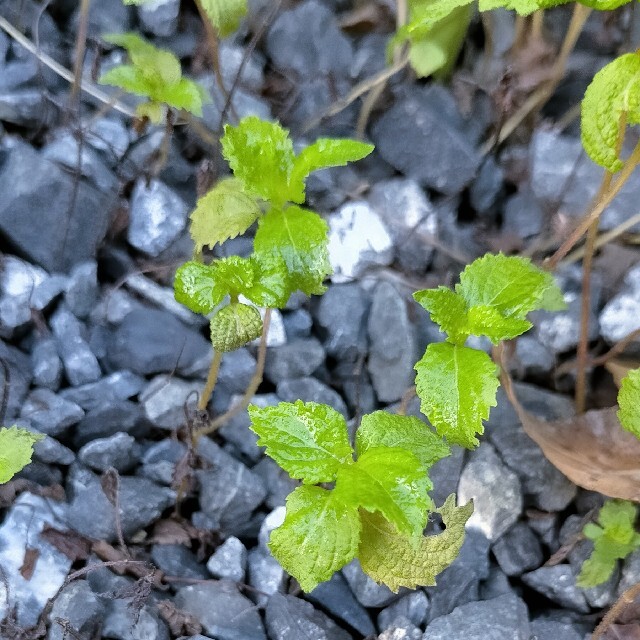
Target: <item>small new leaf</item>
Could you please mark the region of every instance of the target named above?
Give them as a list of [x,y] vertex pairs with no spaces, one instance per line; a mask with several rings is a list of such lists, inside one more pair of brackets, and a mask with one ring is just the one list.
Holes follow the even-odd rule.
[[636,531],[634,525],[637,514],[637,508],[633,503],[620,500],[608,500],[601,509],[598,516],[598,525],[590,523],[584,527],[583,534],[589,539],[593,540],[594,546],[592,554],[584,563],[581,571],[577,579],[577,585],[583,588],[590,588],[607,581],[615,569],[617,560],[625,558],[640,546],[640,535]]
[[636,52],[620,56],[604,67],[597,73],[586,90],[581,109],[581,135],[584,148],[593,161],[614,173],[622,168],[623,162],[620,156],[620,142],[623,132],[620,128],[626,124],[640,124],[640,53]]
[[300,290],[309,295],[316,295],[324,292],[323,280],[331,273],[327,242],[328,225],[317,213],[295,206],[290,206],[285,209],[272,209],[260,218],[254,242],[255,257],[259,262],[272,260],[274,255],[281,257],[287,269],[291,291]]
[[242,119],[237,126],[225,125],[224,134],[221,140],[223,155],[228,162],[236,178],[242,182],[246,193],[267,200],[280,207],[288,200],[288,185],[295,158],[292,142],[287,131],[278,124],[261,120],[253,115]]
[[355,464],[344,466],[338,470],[335,492],[344,503],[372,512],[377,511],[397,528],[399,532],[414,538],[420,536],[426,524],[427,513],[432,504],[427,494],[432,487],[422,463],[410,452],[399,448],[377,447],[368,450],[360,456]]
[[206,246],[213,248],[216,243],[220,244],[243,233],[257,220],[261,211],[255,199],[245,193],[242,183],[238,179],[228,178],[220,181],[204,196],[198,200],[197,206],[191,214],[190,233],[195,245],[196,251],[200,252]]
[[470,333],[467,305],[463,297],[446,287],[441,286],[436,289],[431,289],[418,291],[413,294],[414,299],[429,312],[433,321],[439,325],[441,331],[448,335],[448,340],[456,344],[464,344]]
[[348,163],[357,161],[369,155],[374,149],[373,145],[350,139],[337,139],[321,138],[305,148],[301,152],[295,159],[290,178],[289,191],[289,200],[299,204],[305,202],[305,178],[314,171],[329,167],[344,166]]
[[30,432],[26,430],[15,427],[7,428],[0,428],[0,484],[6,483],[16,474],[31,462],[33,451],[33,445],[44,438],[44,435],[36,434]]
[[483,421],[488,419],[490,408],[496,405],[496,394],[499,383],[497,375],[497,367],[486,353],[474,349],[445,342],[429,344],[423,357],[415,366],[417,372],[416,381],[417,393],[421,401],[421,412],[427,416],[439,435],[447,438],[448,442],[469,448],[473,448],[479,444],[475,434],[482,434],[484,430]]
[[303,485],[292,492],[287,498],[286,515],[283,524],[271,533],[269,546],[274,556],[288,573],[297,579],[302,589],[307,592],[313,590],[318,584],[331,578],[334,572],[340,569],[354,558],[357,552],[360,539],[361,524],[357,509],[341,502],[335,492],[313,486]]
[[472,502],[457,508],[455,504],[455,496],[450,495],[438,511],[446,527],[445,531],[437,535],[422,537],[417,547],[414,539],[399,534],[393,526],[377,513],[361,512],[362,528],[361,540],[358,555],[363,570],[378,583],[384,583],[396,593],[402,586],[413,590],[419,586],[432,586],[436,584],[436,576],[452,563],[457,556],[463,544],[465,532],[465,524],[473,512]]
[[263,325],[259,311],[254,307],[240,303],[231,303],[216,313],[210,324],[212,345],[216,351],[225,352],[233,351],[261,336]]
[[344,417],[334,409],[326,405],[297,401],[293,403],[281,403],[276,406],[262,408],[250,405],[251,430],[259,436],[258,445],[266,447],[266,454],[272,458],[293,478],[299,479],[308,484],[335,481],[339,468],[352,462],[353,451],[348,439],[346,423]]
[[361,456],[371,449],[379,447],[399,448],[411,452],[422,464],[426,470],[439,460],[450,455],[450,450],[446,443],[439,437],[423,422],[415,417],[392,414],[382,410],[363,416],[356,435],[356,454]]
[[617,414],[623,428],[632,433],[638,438],[640,438],[640,369],[630,371],[623,379],[618,396],[619,409]]
[[242,19],[247,14],[247,0],[201,0],[202,6],[214,27],[218,30],[220,36],[225,37],[236,31]]

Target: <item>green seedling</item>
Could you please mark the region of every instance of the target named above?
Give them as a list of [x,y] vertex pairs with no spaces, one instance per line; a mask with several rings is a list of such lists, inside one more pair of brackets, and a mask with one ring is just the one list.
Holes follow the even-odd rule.
[[8,482],[16,474],[30,463],[32,457],[34,444],[42,440],[45,436],[15,427],[8,428],[0,428],[0,484]]

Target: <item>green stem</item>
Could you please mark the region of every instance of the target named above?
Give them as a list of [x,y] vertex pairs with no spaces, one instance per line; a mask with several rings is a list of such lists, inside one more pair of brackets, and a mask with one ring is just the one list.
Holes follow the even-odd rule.
[[213,359],[209,371],[206,383],[198,403],[198,409],[201,411],[205,411],[210,400],[217,382],[223,353],[220,351],[215,351]]

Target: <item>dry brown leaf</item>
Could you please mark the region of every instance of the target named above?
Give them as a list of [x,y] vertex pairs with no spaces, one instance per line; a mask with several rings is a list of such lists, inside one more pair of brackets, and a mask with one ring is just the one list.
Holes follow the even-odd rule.
[[75,532],[69,530],[63,531],[54,528],[46,524],[40,536],[73,562],[87,559],[91,552],[91,540]]
[[192,538],[197,537],[194,528],[189,524],[184,524],[171,519],[164,519],[159,521],[154,525],[153,534],[151,541],[155,544],[178,544],[190,546]]
[[157,604],[159,614],[168,625],[172,633],[177,636],[185,634],[190,635],[200,634],[202,630],[202,626],[195,616],[187,612],[177,608],[171,601],[162,601]]
[[640,360],[621,359],[615,358],[606,362],[605,365],[606,369],[612,374],[615,383],[618,388],[621,386],[622,379],[627,375],[630,370],[640,368]]
[[27,547],[26,549],[22,566],[20,568],[20,573],[25,580],[29,581],[33,575],[40,553],[38,549]]

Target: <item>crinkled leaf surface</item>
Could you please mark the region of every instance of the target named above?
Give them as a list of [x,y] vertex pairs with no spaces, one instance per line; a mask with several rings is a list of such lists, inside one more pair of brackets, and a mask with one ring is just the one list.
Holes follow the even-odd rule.
[[350,139],[340,139],[320,138],[310,145],[303,149],[295,159],[290,177],[289,194],[289,200],[298,203],[303,203],[305,199],[305,179],[312,172],[323,168],[340,166],[344,166],[348,163],[357,161],[369,155],[374,149],[373,145]]
[[623,428],[633,434],[640,439],[640,369],[630,371],[623,379],[618,396],[618,405],[619,403],[618,417]]
[[604,67],[596,74],[586,90],[581,109],[581,134],[583,146],[591,159],[611,172],[615,172],[621,169],[623,163],[618,154],[621,116],[626,113],[626,124],[638,124],[640,120],[640,54],[636,52],[620,56]]
[[[479,0],[479,10],[483,12],[495,9],[502,8],[510,10],[514,10],[520,15],[526,16],[540,9],[540,4],[539,0]],[[569,0],[548,0],[552,3],[548,6],[555,6],[566,2]]]
[[225,37],[237,30],[241,20],[247,13],[247,0],[201,0],[202,6],[210,20],[221,36]]
[[398,30],[393,42],[400,42],[406,39],[413,41],[423,38],[429,34],[438,23],[450,15],[455,9],[472,4],[472,0],[410,0],[408,4],[410,14],[408,24]]
[[378,411],[363,416],[356,435],[356,452],[359,457],[373,448],[382,447],[400,448],[411,452],[423,465],[427,469],[436,462],[450,454],[450,450],[446,443],[423,422],[416,417],[393,414],[386,411]]
[[243,233],[257,220],[261,211],[255,199],[245,193],[242,182],[234,178],[228,178],[220,181],[204,196],[198,200],[197,206],[191,214],[190,233],[198,252],[205,246],[212,247],[216,244],[220,244]]
[[300,290],[309,295],[320,294],[326,291],[322,281],[331,273],[328,250],[328,225],[317,213],[295,206],[290,206],[285,209],[272,209],[259,219],[259,225],[254,242],[254,250],[258,261],[269,261],[274,254],[280,256],[286,265],[291,291]]
[[429,344],[423,357],[416,365],[416,389],[421,402],[421,412],[427,416],[439,435],[446,437],[449,443],[471,448],[480,444],[474,434],[482,434],[484,430],[483,421],[488,419],[490,408],[496,405],[496,394],[499,383],[497,375],[497,367],[486,353],[474,349],[444,342]]
[[259,312],[255,307],[240,303],[232,303],[219,310],[211,320],[210,325],[212,345],[216,351],[225,352],[233,351],[259,337],[262,333],[263,323]]
[[44,438],[44,435],[36,434],[30,432],[26,430],[15,427],[7,428],[0,428],[0,484],[6,483],[16,474],[31,462],[33,451],[33,445]]
[[402,533],[414,537],[420,536],[426,524],[427,512],[432,505],[427,493],[432,487],[423,465],[411,452],[399,448],[377,447],[368,450],[358,458],[357,463],[339,468],[335,491],[344,503],[370,511],[378,511]]
[[225,125],[224,134],[221,140],[223,155],[228,162],[236,178],[242,182],[247,193],[271,202],[278,207],[288,200],[288,185],[295,158],[292,142],[287,131],[278,124],[262,120],[254,116],[249,116],[242,119],[237,126]]
[[361,512],[362,526],[361,541],[358,556],[363,570],[377,582],[387,584],[395,593],[402,587],[413,589],[419,586],[431,586],[436,584],[436,576],[455,560],[463,544],[465,532],[465,524],[473,512],[473,503],[458,507],[455,504],[455,496],[448,497],[439,512],[446,527],[445,531],[437,535],[422,537],[417,548],[414,539],[398,534],[397,530],[378,513]]
[[436,289],[430,289],[418,291],[413,294],[414,299],[429,312],[433,321],[439,325],[441,331],[446,333],[452,343],[463,344],[470,334],[467,305],[463,297],[446,287],[441,286]]
[[455,290],[466,300],[468,307],[481,306],[489,306],[494,308],[502,315],[523,319],[530,312],[537,309],[547,309],[547,304],[551,299],[547,291],[557,287],[552,275],[533,265],[529,259],[501,254],[487,254],[468,265],[461,275],[460,281]]
[[341,502],[336,493],[314,486],[302,485],[287,497],[286,516],[282,525],[271,533],[269,546],[274,556],[288,573],[297,579],[304,591],[308,592],[314,589],[318,584],[331,578],[334,572],[340,569],[355,557],[359,545],[361,525],[357,509]]
[[334,481],[339,468],[352,462],[353,451],[348,439],[346,422],[343,416],[331,407],[311,402],[296,401],[295,403],[281,403],[276,406],[261,408],[253,405],[248,408],[251,421],[251,429],[259,436],[258,445],[266,447],[266,454],[272,458],[293,478],[302,480],[306,483],[313,484]]
[[527,320],[511,316],[502,316],[494,307],[486,305],[478,305],[470,308],[468,314],[468,322],[469,330],[472,335],[485,336],[489,338],[493,344],[498,344],[500,341],[512,339],[528,331],[533,325]]
[[261,256],[259,260],[252,255],[249,259],[253,266],[255,276],[253,286],[245,291],[244,295],[258,306],[276,308],[284,308],[293,290],[290,284],[286,265],[280,254],[273,254],[269,256]]

